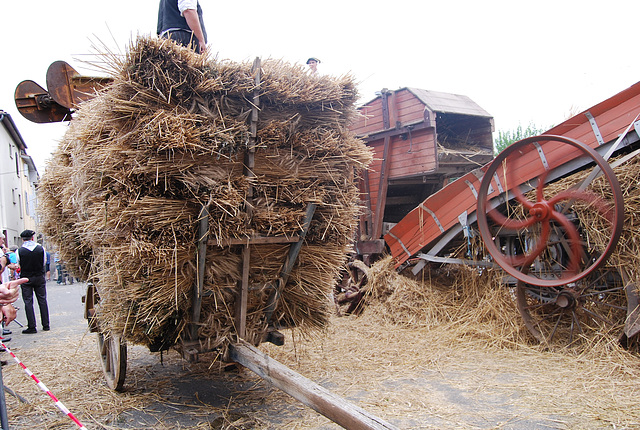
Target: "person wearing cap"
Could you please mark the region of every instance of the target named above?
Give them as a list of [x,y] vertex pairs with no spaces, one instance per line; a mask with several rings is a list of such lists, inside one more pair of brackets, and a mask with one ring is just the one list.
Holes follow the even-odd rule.
[[317,72],[317,66],[320,62],[320,60],[314,57],[310,57],[307,61],[306,63],[309,67],[310,73],[312,74],[316,74]]
[[192,47],[196,53],[201,54],[206,51],[207,35],[204,25],[202,9],[197,0],[160,0],[158,14],[157,33],[159,37],[173,40],[186,47]]
[[27,319],[27,328],[21,332],[27,334],[37,333],[37,328],[35,314],[33,304],[33,298],[34,292],[38,303],[43,331],[48,331],[50,327],[49,314],[46,293],[45,269],[46,257],[44,248],[34,240],[35,232],[32,230],[25,230],[20,235],[23,240],[23,245],[17,250],[18,262],[20,269],[20,276],[29,280],[21,285],[23,302],[25,306],[25,311]]

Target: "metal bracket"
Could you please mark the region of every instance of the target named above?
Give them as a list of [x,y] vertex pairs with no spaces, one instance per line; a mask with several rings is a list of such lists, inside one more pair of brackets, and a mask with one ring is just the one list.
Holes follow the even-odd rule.
[[397,241],[408,256],[409,257],[411,257],[412,254],[409,251],[399,237],[398,237],[391,232],[390,232],[387,234]]
[[542,163],[545,169],[545,170],[549,170],[549,164],[545,154],[541,146],[538,142],[533,142],[533,144],[536,148]]
[[590,123],[595,136],[598,143],[601,146],[605,144],[604,140],[597,124],[595,119],[592,114],[588,111],[584,114],[588,119]]
[[[483,176],[484,176],[482,171],[479,169],[473,169],[471,173],[478,178],[479,182],[482,182]],[[489,195],[493,193],[494,190],[493,189],[491,185],[490,183],[487,191]]]
[[443,234],[445,230],[434,212],[428,208],[422,203],[419,206],[419,208],[429,213],[438,227]]
[[503,193],[504,191],[504,190],[502,186],[498,176],[497,173],[494,173],[493,178],[495,182],[498,189],[499,193]]
[[478,197],[478,193],[475,187],[469,180],[466,180],[464,181],[471,190],[471,191],[476,199],[476,201]]
[[469,237],[469,229],[467,223],[467,211],[465,211],[459,215],[458,219],[460,223],[463,228],[463,233],[464,237]]
[[497,264],[490,261],[478,260],[462,259],[458,258],[442,257],[421,253],[420,253],[415,256],[426,261],[448,264],[456,264],[472,266],[477,267],[486,267],[495,268],[499,267]]

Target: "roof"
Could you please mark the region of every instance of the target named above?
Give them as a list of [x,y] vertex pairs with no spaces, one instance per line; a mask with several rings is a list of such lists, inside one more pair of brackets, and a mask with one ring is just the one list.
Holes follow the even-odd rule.
[[23,139],[14,122],[10,114],[0,109],[0,121],[16,144],[21,151],[27,148],[27,146]]
[[447,93],[407,87],[405,88],[414,95],[433,112],[451,113],[478,116],[492,118],[492,115],[483,109],[467,96]]

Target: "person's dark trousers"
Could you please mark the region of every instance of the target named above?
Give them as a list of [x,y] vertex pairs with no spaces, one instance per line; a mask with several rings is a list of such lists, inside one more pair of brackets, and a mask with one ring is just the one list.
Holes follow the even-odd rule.
[[36,329],[36,319],[33,304],[33,300],[34,292],[38,302],[43,330],[50,327],[48,306],[46,298],[46,281],[44,275],[43,276],[31,277],[27,283],[21,285],[23,301],[24,302],[28,328]]
[[188,47],[199,53],[199,41],[191,31],[179,29],[177,29],[169,32],[162,37],[170,39],[175,41],[183,46]]

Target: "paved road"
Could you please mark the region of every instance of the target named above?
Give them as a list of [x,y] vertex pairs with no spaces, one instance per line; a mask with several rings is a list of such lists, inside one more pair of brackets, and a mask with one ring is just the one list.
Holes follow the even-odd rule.
[[[16,322],[12,322],[8,327],[13,333],[9,336],[13,339],[7,345],[12,349],[23,349],[38,345],[47,340],[47,336],[58,336],[64,333],[81,333],[86,330],[87,324],[83,317],[83,306],[81,299],[85,293],[86,283],[59,284],[55,281],[47,281],[47,294],[50,316],[51,332],[43,332],[36,300],[34,296],[34,306],[36,314],[38,334],[21,334],[22,329]],[[27,323],[23,302],[21,297],[16,303],[18,309],[17,321],[26,327]]]

